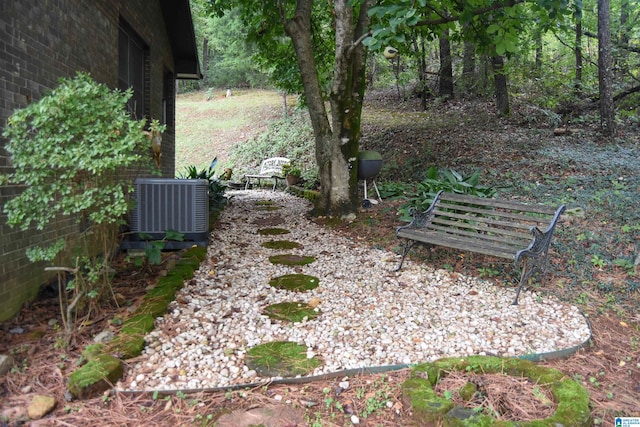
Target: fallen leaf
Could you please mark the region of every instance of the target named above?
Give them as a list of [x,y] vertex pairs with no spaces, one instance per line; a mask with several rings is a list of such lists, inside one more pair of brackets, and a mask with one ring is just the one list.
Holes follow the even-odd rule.
[[316,308],[321,302],[321,301],[319,298],[315,297],[312,298],[311,298],[308,304],[311,308]]
[[628,324],[626,322],[622,321],[620,321],[620,326],[624,327],[628,327]]

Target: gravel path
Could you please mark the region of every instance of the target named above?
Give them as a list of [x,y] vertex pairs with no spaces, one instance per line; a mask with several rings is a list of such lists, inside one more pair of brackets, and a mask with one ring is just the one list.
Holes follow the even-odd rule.
[[[213,233],[207,259],[196,274],[177,295],[166,316],[157,320],[156,329],[146,337],[146,351],[130,365],[124,378],[116,387],[126,390],[165,390],[210,388],[267,381],[244,364],[246,351],[256,345],[272,341],[293,341],[307,346],[307,357],[320,356],[324,364],[311,374],[316,375],[354,368],[415,363],[451,356],[480,355],[516,356],[554,352],[583,344],[591,336],[588,324],[577,308],[550,297],[541,297],[524,289],[517,306],[511,305],[515,289],[500,287],[486,281],[432,269],[427,265],[407,260],[400,273],[393,271],[398,261],[397,255],[358,244],[306,219],[310,204],[306,201],[283,192],[253,191],[228,191],[232,198]],[[320,317],[293,325],[271,320],[261,312],[267,305],[288,301],[307,301],[319,301]],[[319,277],[320,287],[305,293],[294,293],[270,287],[269,279],[290,273],[302,273]],[[317,261],[302,267],[272,265],[267,257],[284,252],[315,257]],[[282,239],[301,243],[302,248],[280,251],[261,246],[265,241]],[[288,229],[291,233],[281,236],[260,236],[256,230],[271,226]],[[281,209],[270,210],[256,202],[269,200]]]

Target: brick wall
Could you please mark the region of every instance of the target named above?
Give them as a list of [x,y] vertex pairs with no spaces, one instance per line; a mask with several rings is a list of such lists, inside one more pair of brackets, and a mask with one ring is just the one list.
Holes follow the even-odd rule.
[[[173,87],[173,81],[167,83],[166,78],[172,79],[173,62],[168,37],[158,0],[1,0],[0,5],[0,134],[13,111],[41,98],[48,90],[55,87],[59,78],[74,76],[77,71],[89,71],[94,79],[115,88],[118,81],[118,31],[120,19],[125,20],[149,46],[149,114],[156,119],[162,117],[163,90],[169,85]],[[0,322],[15,315],[26,301],[35,298],[41,285],[48,280],[43,270],[44,265],[32,265],[25,256],[25,250],[30,246],[52,241],[55,233],[51,230],[40,231],[34,230],[23,231],[7,226],[3,208],[5,203],[21,189],[5,184],[0,187]],[[172,177],[174,173],[174,97],[172,91],[167,104],[167,131],[163,139],[163,175]],[[65,218],[56,225],[57,232],[64,234],[78,234],[77,224],[73,218]],[[11,172],[11,163],[4,148],[6,141],[0,136],[0,174]]]

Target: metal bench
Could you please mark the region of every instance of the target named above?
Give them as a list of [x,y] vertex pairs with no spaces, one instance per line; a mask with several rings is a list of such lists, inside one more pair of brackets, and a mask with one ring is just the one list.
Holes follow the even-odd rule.
[[542,273],[543,281],[546,270],[547,255],[555,226],[565,209],[564,205],[554,208],[542,205],[492,199],[439,191],[428,209],[421,213],[414,209],[409,212],[413,216],[412,223],[396,228],[396,237],[401,240],[402,258],[396,270],[400,270],[407,254],[415,243],[441,246],[513,260],[515,268],[522,262],[521,276],[513,304],[517,304],[519,294],[524,283],[536,272]]
[[260,185],[262,179],[274,179],[273,190],[275,190],[279,180],[284,180],[282,169],[283,166],[290,163],[289,158],[279,157],[264,159],[261,163],[260,169],[258,174],[246,174],[245,177],[246,181],[245,186],[245,190],[251,186],[251,181],[252,179],[257,181],[258,185]]

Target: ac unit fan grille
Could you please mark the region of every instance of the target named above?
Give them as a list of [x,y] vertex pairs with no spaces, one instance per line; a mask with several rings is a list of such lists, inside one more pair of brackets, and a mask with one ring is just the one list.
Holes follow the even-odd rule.
[[206,233],[208,229],[208,181],[192,179],[174,179],[140,178],[135,181],[135,206],[131,216],[131,227],[133,232],[150,234],[161,233],[171,230],[186,234],[197,233]]

